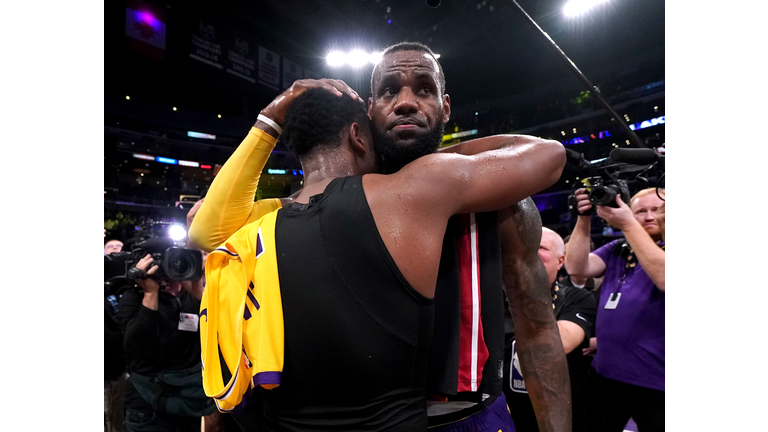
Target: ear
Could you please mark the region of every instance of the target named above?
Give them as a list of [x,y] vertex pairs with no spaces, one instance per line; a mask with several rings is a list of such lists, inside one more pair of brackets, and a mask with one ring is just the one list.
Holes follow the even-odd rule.
[[444,94],[443,97],[443,106],[444,112],[443,121],[447,123],[449,121],[450,117],[451,110],[450,103],[450,97],[448,94]]
[[369,151],[371,143],[367,142],[367,138],[363,132],[361,126],[357,122],[353,122],[350,126],[348,132],[348,141],[351,149],[355,156],[363,159]]
[[558,264],[557,269],[560,270],[564,264],[565,259],[565,255],[561,255],[558,259]]
[[372,118],[371,115],[372,106],[373,102],[373,97],[369,97],[368,100],[368,107],[367,112],[369,119]]

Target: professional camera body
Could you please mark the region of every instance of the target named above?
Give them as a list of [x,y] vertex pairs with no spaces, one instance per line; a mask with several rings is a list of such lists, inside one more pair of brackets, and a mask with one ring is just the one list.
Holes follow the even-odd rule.
[[[628,182],[619,176],[626,174],[640,172],[633,178],[647,187],[654,183],[659,187],[663,187],[664,167],[664,156],[649,149],[617,149],[612,151],[609,158],[592,162],[585,160],[583,156],[571,150],[567,150],[568,160],[577,169],[581,177],[581,183],[574,187],[573,193],[568,198],[569,209],[574,213],[578,214],[576,206],[575,190],[584,186],[593,206],[585,215],[593,214],[596,206],[607,206],[617,208],[616,197],[619,196],[629,206],[631,195]],[[658,173],[661,177],[655,177]],[[647,173],[652,175],[646,177]]]
[[125,261],[126,275],[129,279],[135,280],[144,276],[141,271],[136,271],[135,264],[149,253],[153,259],[152,266],[157,265],[159,269],[154,273],[146,276],[157,280],[166,279],[182,281],[189,280],[198,280],[202,277],[203,267],[202,255],[200,251],[183,247],[183,242],[170,237],[169,230],[171,224],[167,222],[148,221],[140,230],[140,234],[137,241],[133,242],[130,248],[130,254]]

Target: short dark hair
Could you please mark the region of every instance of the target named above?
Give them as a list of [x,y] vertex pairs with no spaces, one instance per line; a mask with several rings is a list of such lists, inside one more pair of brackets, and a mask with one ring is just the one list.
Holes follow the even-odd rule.
[[292,152],[302,160],[320,149],[330,149],[337,148],[340,144],[344,131],[350,127],[352,123],[358,123],[366,130],[370,131],[370,123],[364,103],[360,100],[355,100],[345,94],[340,97],[325,89],[319,88],[314,88],[306,91],[295,99],[287,111],[283,126],[284,132],[280,137],[280,141]]
[[[438,79],[443,95],[446,91],[446,82],[442,67],[434,53],[429,47],[419,42],[406,42],[408,41],[395,44],[388,47],[382,52],[382,58],[395,52],[402,51],[421,51],[430,54],[436,62],[438,66]],[[375,72],[376,72],[376,67],[373,68],[371,79],[371,93],[373,93]]]

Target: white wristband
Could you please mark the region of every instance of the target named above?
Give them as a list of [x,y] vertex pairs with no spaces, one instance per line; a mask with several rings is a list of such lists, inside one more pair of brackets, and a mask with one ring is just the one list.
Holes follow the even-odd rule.
[[261,114],[257,115],[257,120],[259,120],[271,126],[278,134],[282,134],[283,132],[281,127],[275,122],[271,119]]

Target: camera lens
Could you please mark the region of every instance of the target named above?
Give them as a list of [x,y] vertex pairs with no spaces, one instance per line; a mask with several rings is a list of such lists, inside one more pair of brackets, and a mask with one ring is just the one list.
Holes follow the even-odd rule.
[[595,205],[604,206],[610,204],[614,201],[617,194],[614,190],[608,187],[596,186],[590,191],[589,196],[590,202]]
[[170,262],[170,267],[173,273],[181,275],[185,274],[191,269],[191,264],[188,259],[183,256],[178,256]]
[[183,248],[174,248],[166,250],[164,267],[168,278],[176,280],[198,280],[202,275],[202,256],[200,251]]

